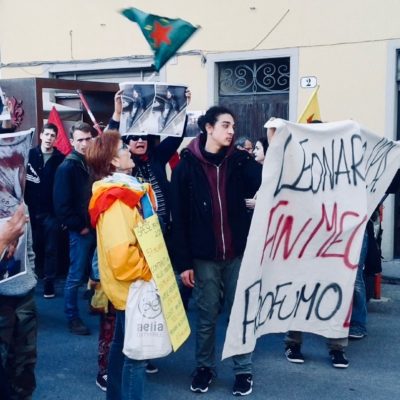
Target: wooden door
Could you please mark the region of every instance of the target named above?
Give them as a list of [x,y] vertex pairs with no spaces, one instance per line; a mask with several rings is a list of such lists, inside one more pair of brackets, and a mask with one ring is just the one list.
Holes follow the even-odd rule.
[[235,133],[236,137],[242,136],[246,136],[250,138],[254,141],[261,137],[266,135],[266,131],[264,125],[268,119],[272,117],[288,119],[289,113],[289,100],[288,95],[283,94],[279,95],[242,96],[225,96],[220,97],[219,104],[228,108],[234,112],[236,118],[235,122],[236,126]]

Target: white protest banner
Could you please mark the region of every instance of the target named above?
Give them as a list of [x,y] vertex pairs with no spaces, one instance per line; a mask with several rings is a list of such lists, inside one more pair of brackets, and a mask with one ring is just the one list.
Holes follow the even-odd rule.
[[365,226],[369,217],[382,198],[400,164],[400,144],[365,131],[354,121],[319,124],[296,124],[277,119],[269,122],[266,127],[276,127],[276,133],[268,150],[264,163],[262,184],[260,188],[243,259],[223,352],[223,358],[253,351],[257,338],[264,334],[292,330],[310,332],[330,338],[347,337],[354,284]]
[[161,83],[125,82],[119,85],[123,91],[122,95],[123,107],[120,124],[120,131],[122,135],[137,135],[144,134],[181,137],[183,133],[186,116],[187,99],[185,94],[187,87],[178,85],[170,85]]
[[[23,200],[23,195],[25,183],[26,167],[30,147],[34,129],[27,131],[12,133],[0,134],[0,226],[4,224],[14,213]],[[25,234],[19,238],[18,242],[6,249],[0,261],[0,284],[22,274],[26,273],[26,256],[27,252],[26,243],[26,230]]]

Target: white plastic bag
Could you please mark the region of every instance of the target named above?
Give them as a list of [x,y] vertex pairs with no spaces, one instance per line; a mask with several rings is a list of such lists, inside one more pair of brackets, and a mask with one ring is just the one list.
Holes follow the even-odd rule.
[[160,299],[154,280],[147,281],[139,280],[132,283],[129,290],[125,313],[125,332],[123,352],[128,358],[139,360],[143,360],[163,357],[169,354],[172,350],[171,342],[164,317],[162,311]]

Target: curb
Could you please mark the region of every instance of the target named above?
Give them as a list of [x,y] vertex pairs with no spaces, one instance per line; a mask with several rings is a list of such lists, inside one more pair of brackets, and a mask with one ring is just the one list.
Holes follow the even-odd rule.
[[391,284],[400,285],[400,277],[390,276],[386,275],[382,275],[382,283],[389,284]]

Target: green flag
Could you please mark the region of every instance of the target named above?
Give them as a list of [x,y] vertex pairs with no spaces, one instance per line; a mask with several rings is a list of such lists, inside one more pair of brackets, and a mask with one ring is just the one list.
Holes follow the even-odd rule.
[[122,14],[130,20],[137,23],[140,27],[146,39],[150,45],[154,53],[154,64],[156,71],[159,71],[162,67],[178,50],[198,28],[187,22],[181,19],[173,19],[145,13],[135,8],[128,8],[121,11]]

